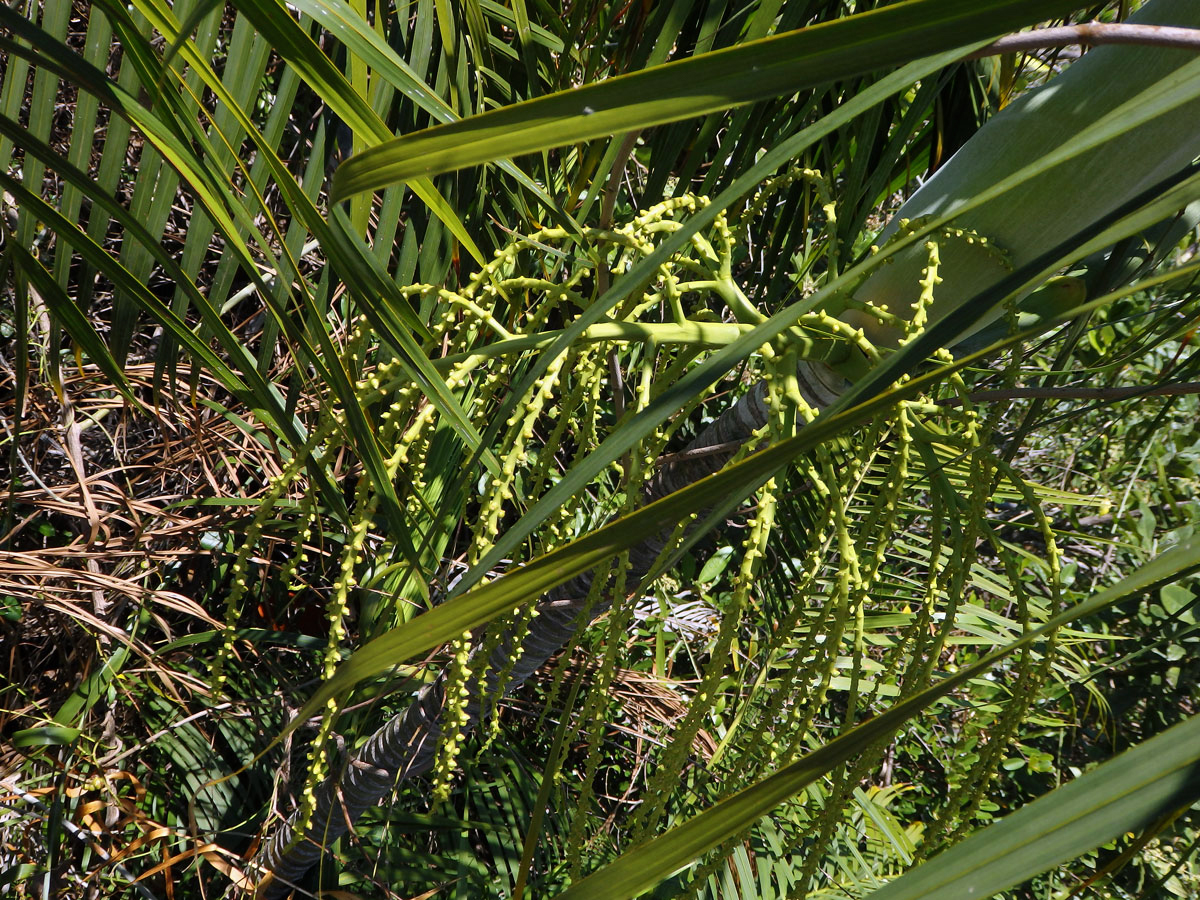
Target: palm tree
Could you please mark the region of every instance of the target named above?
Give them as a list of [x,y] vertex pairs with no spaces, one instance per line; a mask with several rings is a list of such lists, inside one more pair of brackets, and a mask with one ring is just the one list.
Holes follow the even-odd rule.
[[[968,209],[953,220],[995,239],[1010,254],[1006,264],[980,259],[970,240],[950,242],[935,273],[947,272],[952,285],[932,292],[930,308],[913,307],[925,321],[936,322],[947,317],[955,307],[1004,283],[1004,296],[1020,291],[1009,270],[1034,265],[1032,281],[1062,267],[1064,249],[1147,190],[1161,196],[1163,177],[1178,178],[1196,153],[1195,137],[1180,131],[1183,122],[1194,121],[1195,101],[1179,115],[1156,117],[1133,133],[1126,123],[1112,143],[1102,138],[1080,148],[1070,146],[1069,137],[1083,135],[1102,114],[1124,102],[1145,103],[1141,93],[1177,72],[1181,57],[1159,51],[1121,49],[1092,54],[1042,91],[1027,94],[993,121],[897,213],[896,220]],[[345,826],[392,789],[395,782],[430,769],[443,729],[447,672],[422,692],[411,707],[374,736],[343,778],[332,777],[324,787],[306,841],[299,841],[288,826],[280,830],[264,855],[265,867],[290,882],[318,860],[322,844],[343,834]],[[570,640],[582,622],[609,611],[611,586],[600,588],[598,600],[591,571],[547,592],[532,627],[527,623],[486,644],[491,650],[481,683],[472,691],[456,726],[465,730],[478,721],[485,700],[478,694],[516,687]],[[765,382],[759,385],[690,444],[684,454],[716,445],[728,448],[679,475],[680,461],[664,465],[644,492],[651,502],[719,470],[750,437],[768,424]],[[897,262],[868,276],[854,297],[869,310],[851,309],[845,314],[883,346],[905,333],[896,326],[889,332],[871,306],[902,322],[913,315],[904,304],[932,267],[926,253],[914,246]],[[800,370],[800,397],[816,410],[832,407],[840,395],[835,374],[814,382],[807,365]],[[663,553],[666,531],[631,549],[628,584],[640,584]],[[419,136],[380,148],[363,168],[377,171],[389,151],[403,171],[404,155],[422,153]],[[1101,181],[1109,188],[1101,194],[1073,191],[1082,201],[1068,204],[1061,201],[1063,184],[1081,186]],[[1042,158],[1055,153],[1076,161],[1065,178]],[[1113,85],[1113,94],[1097,104],[1094,85]],[[1017,203],[1000,191],[1020,183],[1024,192]],[[973,309],[966,322],[986,322],[988,315]],[[1081,303],[1078,294],[1068,292],[1064,310]],[[1049,260],[1043,250],[1053,237],[1060,240]],[[1138,165],[1112,167],[1115,159],[1137,159]],[[457,135],[472,127],[469,123],[444,129]],[[514,644],[524,643],[513,665]],[[1167,151],[1149,156],[1149,146]],[[357,162],[347,164],[349,181]],[[1164,22],[1180,11],[1166,10]]]
[[[0,14],[9,33],[0,127],[21,165],[0,178],[21,211],[6,246],[19,309],[35,311],[18,359],[37,349],[68,423],[79,384],[56,349],[60,328],[113,392],[139,411],[164,381],[188,388],[255,451],[228,463],[214,487],[252,503],[233,541],[198,516],[190,527],[232,558],[200,594],[211,622],[206,679],[219,707],[275,690],[238,664],[266,644],[243,629],[254,613],[296,628],[307,603],[328,618],[322,684],[288,730],[320,714],[293,823],[276,829],[260,858],[275,876],[290,882],[399,779],[434,769],[433,794],[450,798],[464,734],[483,719],[484,745],[496,740],[500,697],[519,689],[559,724],[529,744],[546,752],[527,847],[492,845],[490,866],[507,866],[518,893],[534,871],[535,836],[561,770],[580,780],[539,889],[548,891],[611,859],[571,891],[626,896],[649,887],[701,890],[723,861],[750,872],[750,840],[804,839],[811,850],[773,875],[780,890],[816,884],[865,775],[887,754],[893,732],[943,695],[988,697],[966,682],[1000,660],[1006,704],[972,713],[945,738],[966,755],[920,844],[898,832],[869,877],[955,841],[977,823],[989,783],[1043,686],[1076,658],[1042,641],[1067,622],[1195,567],[1187,546],[1078,607],[1067,604],[1057,531],[1042,506],[1062,503],[991,442],[1001,419],[971,406],[971,384],[996,376],[1018,391],[1017,356],[998,370],[967,369],[1084,311],[1191,272],[1188,266],[1130,287],[1139,237],[1193,201],[1196,105],[1187,53],[1151,47],[1096,50],[1009,106],[945,165],[929,111],[986,99],[961,49],[1075,4],[915,2],[843,19],[831,9],[759,8],[744,19],[721,7],[571,7],[561,20],[530,21],[526,8],[470,5],[450,18],[422,5],[408,18],[337,4],[247,5],[227,17],[206,8],[98,5],[85,24],[64,5]],[[678,667],[696,681],[621,834],[632,854],[620,859],[593,823],[609,693],[632,661],[623,635],[649,621],[638,599],[657,589],[660,610],[680,600],[654,581],[730,517],[745,523],[727,558],[718,621],[700,657]],[[335,715],[355,684],[387,698],[397,665],[449,642],[447,664],[381,729],[369,708]],[[134,651],[169,593],[136,594],[132,572],[117,564],[88,614],[129,618]],[[90,494],[85,455],[69,448],[90,540],[40,574],[43,583],[95,571],[94,542],[108,497]],[[215,833],[246,812],[213,763],[189,770],[201,830]],[[1152,754],[1154,792],[1106,826],[1117,834],[1191,796],[1167,776],[1195,760]],[[1001,496],[1029,506],[1045,559],[1026,574],[988,506]],[[859,240],[879,205],[905,183],[912,166],[940,170],[894,217],[875,256]],[[62,743],[99,700],[69,701],[24,737]],[[941,682],[961,627],[1001,648]],[[69,144],[43,114],[61,79],[78,93]],[[718,722],[710,771],[680,778],[698,735]],[[1140,20],[1189,24],[1190,8],[1154,0]],[[100,698],[129,653],[110,656],[82,696]],[[245,762],[255,740],[226,723],[213,733]],[[1155,232],[1161,260],[1195,222],[1184,217]],[[317,203],[327,166],[346,154],[326,214]],[[1087,307],[1077,277],[1035,290],[1063,268],[1087,265]],[[1015,861],[986,884],[997,890],[1036,871]],[[692,652],[658,625],[655,673],[667,671],[665,643]],[[170,554],[150,559],[168,590],[179,578]],[[141,598],[142,613],[111,607],[103,589]],[[803,789],[816,805],[760,818]],[[987,325],[973,357],[943,352]],[[840,736],[807,753],[821,722],[835,723]],[[1154,334],[1160,346],[1181,333],[1171,311]],[[1051,866],[1106,839],[1099,834],[1044,862]],[[871,600],[884,595],[894,624],[875,623]],[[173,202],[179,187],[192,215],[181,232]],[[339,764],[329,749],[336,730],[349,749]],[[147,349],[142,315],[163,329]],[[580,40],[603,22],[610,44]],[[707,399],[718,383],[743,399]],[[668,817],[708,809],[674,830]],[[495,159],[469,176],[442,172]],[[1058,351],[1070,360],[1079,320]],[[94,123],[108,128],[93,160]],[[529,679],[566,645],[552,672]],[[393,141],[390,135],[465,118]],[[587,677],[570,668],[593,654]],[[381,189],[378,208],[358,192]]]

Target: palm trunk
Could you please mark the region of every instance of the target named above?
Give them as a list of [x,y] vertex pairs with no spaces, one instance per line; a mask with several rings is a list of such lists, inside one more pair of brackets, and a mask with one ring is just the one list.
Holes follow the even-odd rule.
[[[401,780],[427,772],[433,765],[441,735],[447,671],[420,691],[410,707],[378,730],[342,772],[330,777],[317,791],[317,805],[303,837],[297,840],[294,827],[296,815],[280,827],[260,852],[258,862],[266,874],[259,889],[266,898],[281,896],[319,860],[325,847],[344,834],[362,813],[392,791]],[[491,653],[485,677],[489,692],[494,695],[502,674],[508,672],[504,692],[515,690],[587,625],[610,608],[614,598],[604,591],[598,601],[585,608],[596,575],[592,570],[546,593],[521,642],[521,653],[515,664],[510,663],[516,634],[503,635]],[[718,471],[754,433],[767,423],[765,384],[760,382],[691,442],[686,451],[659,468],[644,490],[644,501],[652,502]],[[807,402],[819,409],[831,405],[842,388],[841,379],[823,364],[800,363],[798,370],[800,389]],[[670,537],[665,533],[630,549],[627,583],[636,585],[652,568]],[[464,732],[479,722],[485,698],[478,690],[478,679],[467,682],[473,693],[467,700]]]

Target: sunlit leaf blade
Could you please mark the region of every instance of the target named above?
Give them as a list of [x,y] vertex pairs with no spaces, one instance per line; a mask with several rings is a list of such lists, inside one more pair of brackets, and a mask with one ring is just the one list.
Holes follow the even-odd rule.
[[1015,0],[993,3],[986,18],[978,16],[978,4],[967,0],[908,0],[888,7],[645,70],[543,97],[382,143],[346,161],[335,174],[331,194],[335,201],[363,192],[472,165],[710,113],[870,71],[889,68],[925,55],[976,42],[1082,6],[1077,2],[1038,2]]
[[1166,814],[1192,804],[1200,795],[1200,716],[1195,716],[1102,765],[988,827],[869,896],[874,900],[957,900],[964,897],[984,899],[1079,856],[1127,832],[1136,832]]
[[[298,70],[309,84],[351,128],[357,137],[373,143],[390,138],[391,132],[371,107],[351,86],[310,37],[292,17],[283,3],[273,3],[268,0],[249,0],[238,5],[240,10],[271,43],[277,52]],[[485,258],[453,208],[427,178],[417,178],[410,183],[410,187],[447,227],[476,261],[484,265]],[[159,12],[162,19],[159,23],[166,33],[177,34],[177,26],[171,27],[166,20],[175,18],[162,8]]]
[[[441,122],[453,122],[460,118],[437,93],[421,80],[408,64],[348,5],[338,0],[298,0],[293,7],[313,17],[340,40],[368,65],[374,74],[385,79],[413,103]],[[507,159],[499,163],[502,169],[516,178],[522,187],[562,218],[567,218],[555,199],[526,173]]]
[[11,737],[11,745],[16,748],[68,745],[78,739],[81,733],[80,729],[60,726],[42,726],[16,731]]

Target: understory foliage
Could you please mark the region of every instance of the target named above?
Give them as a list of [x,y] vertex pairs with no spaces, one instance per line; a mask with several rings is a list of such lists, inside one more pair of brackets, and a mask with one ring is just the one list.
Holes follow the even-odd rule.
[[[300,886],[388,897],[451,896],[862,897],[1116,754],[1190,719],[1196,700],[1194,560],[1135,590],[1133,572],[1192,540],[1200,478],[1195,205],[1190,196],[1101,250],[1086,247],[1111,221],[1066,236],[1061,265],[982,307],[974,331],[926,346],[940,297],[970,272],[1028,276],[990,236],[926,216],[879,235],[904,198],[1003,106],[1072,63],[1057,51],[932,65],[911,77],[837,60],[775,96],[675,123],[664,98],[655,125],[522,156],[331,202],[328,177],[340,162],[392,136],[729,47],[871,12],[875,4],[802,3],[498,4],[41,3],[0,13],[0,184],[4,189],[0,364],[8,490],[0,535],[0,618],[6,676],[0,691],[0,889],[21,897],[248,895],[277,860],[340,817],[341,831]],[[1200,830],[1183,788],[1172,807],[1111,834],[1003,884],[1010,896],[1193,896]],[[748,818],[687,839],[686,859],[627,892],[623,858],[837,746],[854,748]],[[944,0],[918,0],[920,53],[876,19],[891,67],[1038,22],[1037,7],[960,15]],[[414,757],[384,770],[386,790],[353,823],[338,793],[391,722],[409,723]],[[876,308],[854,292],[909,245],[922,261],[903,303]],[[899,357],[906,369],[847,412],[837,397]],[[1121,601],[1032,640],[1031,634],[1107,588]],[[918,704],[899,731],[856,737],[903,702]],[[1078,8],[1066,22],[1125,14],[1113,4]],[[866,319],[897,337],[877,347],[856,324]],[[939,697],[922,692],[967,669],[972,677]],[[988,670],[969,667],[1012,645]]]

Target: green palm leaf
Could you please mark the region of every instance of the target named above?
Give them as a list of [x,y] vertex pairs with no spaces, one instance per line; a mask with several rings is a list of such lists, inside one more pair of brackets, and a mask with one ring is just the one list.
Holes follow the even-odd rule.
[[771,37],[556,94],[386,142],[344,163],[336,173],[332,193],[334,199],[463,167],[714,112],[859,74],[898,65],[919,57],[986,40],[995,35],[1077,7],[1079,3],[1036,3],[1020,0],[991,3],[986,17],[980,17],[977,4],[956,0],[909,0],[901,3],[783,35]]

